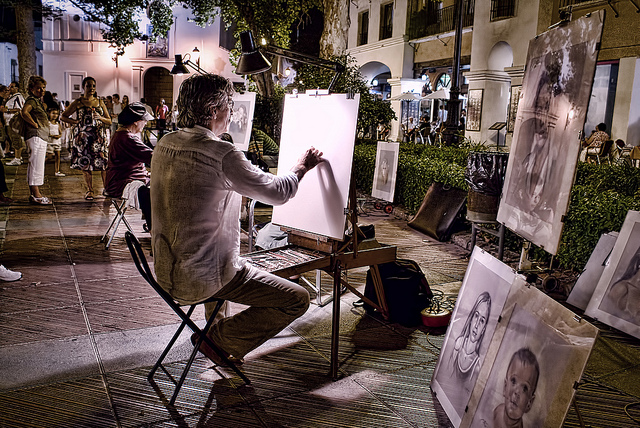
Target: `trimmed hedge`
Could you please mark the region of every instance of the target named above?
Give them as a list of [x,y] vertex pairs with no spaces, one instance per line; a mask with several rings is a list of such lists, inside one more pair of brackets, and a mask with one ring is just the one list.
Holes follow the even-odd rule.
[[[412,214],[416,213],[419,208],[430,185],[434,182],[438,182],[455,187],[467,190],[467,185],[463,178],[469,150],[449,147],[439,148],[432,146],[417,145],[410,143],[401,143],[400,148],[394,202],[403,205],[408,212]],[[362,193],[371,194],[375,165],[376,152],[377,146],[373,143],[367,142],[356,145],[354,159],[356,175],[356,186]]]
[[[640,210],[640,169],[628,166],[602,165],[579,163],[575,183],[572,189],[569,208],[565,220],[560,246],[556,259],[562,268],[578,270],[583,269],[598,241],[602,233],[620,230],[628,210]],[[403,205],[407,211],[412,214],[418,210],[430,185],[436,181],[466,190],[467,185],[463,178],[470,149],[448,147],[442,148],[404,143],[400,145],[399,161],[394,202]],[[376,148],[376,141],[366,141],[356,145],[354,159],[357,189],[366,194],[371,194],[375,166]],[[514,242],[506,242],[507,247],[519,247],[520,243]],[[509,241],[521,239],[511,233]]]

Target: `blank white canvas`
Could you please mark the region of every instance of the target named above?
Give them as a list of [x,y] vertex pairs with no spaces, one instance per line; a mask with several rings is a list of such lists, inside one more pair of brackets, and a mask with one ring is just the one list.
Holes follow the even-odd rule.
[[350,99],[344,94],[318,95],[299,94],[285,96],[278,168],[279,173],[289,171],[307,149],[312,146],[323,152],[323,157],[327,160],[307,173],[301,181],[296,196],[284,205],[274,207],[272,222],[278,225],[340,240],[344,237],[346,217],[345,211],[347,207],[351,175],[359,101],[359,93]]

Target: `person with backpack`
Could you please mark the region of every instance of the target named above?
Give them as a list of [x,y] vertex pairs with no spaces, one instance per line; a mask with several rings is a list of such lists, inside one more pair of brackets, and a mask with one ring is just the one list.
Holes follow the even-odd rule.
[[7,153],[12,149],[14,152],[14,159],[6,164],[10,166],[16,166],[22,164],[22,152],[26,146],[23,136],[15,133],[8,125],[15,114],[21,111],[25,104],[25,100],[19,89],[18,82],[12,82],[9,86],[10,95],[5,103],[6,111],[4,114],[5,123],[7,126],[7,133],[10,140],[10,146],[7,147]]

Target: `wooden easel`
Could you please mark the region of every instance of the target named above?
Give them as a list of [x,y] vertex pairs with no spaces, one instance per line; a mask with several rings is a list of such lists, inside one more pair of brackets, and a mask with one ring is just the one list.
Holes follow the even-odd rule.
[[[396,260],[396,247],[378,244],[373,248],[360,248],[359,235],[360,231],[357,225],[357,201],[355,189],[355,180],[352,172],[348,202],[348,212],[353,231],[352,235],[347,241],[340,241],[316,234],[298,230],[283,228],[288,234],[288,246],[246,254],[242,257],[250,257],[266,255],[280,251],[288,251],[297,247],[322,254],[316,259],[307,261],[272,270],[271,273],[286,278],[316,269],[320,269],[326,272],[333,278],[332,305],[331,367],[330,372],[333,381],[338,379],[338,355],[340,312],[340,297],[343,286],[380,312],[385,319],[389,319],[389,312],[379,270],[377,264],[391,262]],[[342,279],[342,271],[365,266],[370,266],[377,302],[373,302],[353,286]]]
[[[329,263],[325,271],[333,277],[332,325],[331,346],[331,365],[330,374],[333,380],[338,380],[338,363],[340,312],[340,294],[343,286],[380,312],[385,319],[389,319],[389,313],[378,264],[396,261],[396,246],[383,246],[359,250],[359,236],[360,232],[357,222],[357,201],[354,176],[352,172],[348,202],[348,212],[353,231],[352,236],[345,242],[339,242],[328,238],[293,230],[289,231],[289,243],[301,247],[315,249],[322,252],[330,254]],[[370,266],[377,302],[373,302],[354,287],[342,279],[342,271],[365,266]]]

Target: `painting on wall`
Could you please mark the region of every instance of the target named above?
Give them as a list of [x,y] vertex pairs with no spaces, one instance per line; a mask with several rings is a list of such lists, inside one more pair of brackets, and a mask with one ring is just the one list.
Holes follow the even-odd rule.
[[640,339],[640,211],[629,211],[613,248],[608,264],[604,269],[585,312],[586,314]]
[[576,392],[575,386],[580,380],[598,334],[598,329],[536,288],[530,286],[522,276],[517,276],[513,283],[498,324],[460,426],[476,428],[510,426],[541,427],[554,427],[562,425]]
[[511,90],[507,122],[507,132],[513,133],[514,129],[515,121],[517,113],[517,110],[520,98],[521,90],[522,86],[512,86]]
[[168,58],[169,47],[168,32],[164,37],[158,36],[153,42],[151,41],[152,33],[152,26],[148,24],[147,29],[147,36],[150,38],[147,42],[147,58]]
[[400,143],[395,143],[379,141],[377,146],[377,150],[372,192],[372,197],[382,199],[386,201],[393,202],[396,180],[399,150]]
[[515,275],[511,268],[478,247],[475,247],[470,260],[439,358],[432,379],[431,388],[454,426],[458,426],[461,420],[493,336]]
[[472,89],[468,91],[467,110],[467,115],[466,130],[471,131],[480,131],[481,121],[482,108],[483,94],[483,89]]
[[602,29],[604,10],[589,15],[543,33],[530,41],[520,103],[517,109],[512,145],[497,220],[522,237],[552,254],[556,254],[560,241],[564,216],[567,210],[580,148],[578,136],[585,118]]

